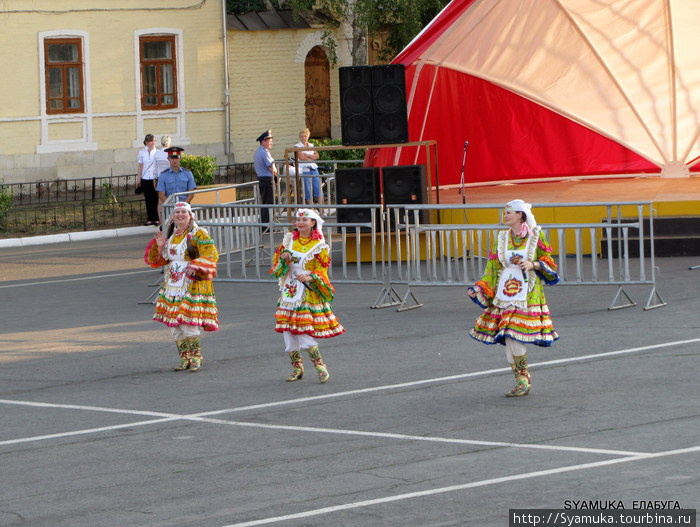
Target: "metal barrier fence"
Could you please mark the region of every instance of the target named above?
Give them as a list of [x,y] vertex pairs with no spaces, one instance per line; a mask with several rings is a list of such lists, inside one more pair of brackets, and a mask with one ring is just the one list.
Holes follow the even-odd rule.
[[[547,209],[580,209],[600,206],[605,212],[601,222],[585,222],[539,223],[553,248],[553,256],[557,262],[561,285],[614,285],[619,287],[608,309],[617,309],[636,305],[624,288],[630,285],[650,285],[650,290],[644,310],[666,305],[656,289],[656,270],[654,248],[653,211],[652,202],[626,202],[618,203],[600,202],[583,204],[561,203],[534,204],[533,209],[543,217],[549,216]],[[407,309],[406,300],[412,287],[424,285],[459,285],[472,284],[481,277],[498,232],[505,227],[497,224],[502,212],[502,206],[486,205],[406,205],[387,207],[393,222],[403,234],[396,241],[407,247],[410,260],[406,268],[405,282],[410,289],[401,301],[399,310]],[[465,214],[477,210],[494,211],[495,221],[489,224],[425,223],[420,220],[426,216],[450,210]],[[567,216],[578,216],[576,212]]]
[[[333,204],[319,207],[325,220],[324,233],[332,254],[331,279],[336,283],[380,284],[381,290],[372,308],[395,307],[400,311],[421,307],[414,290],[421,286],[470,286],[482,276],[498,231],[502,230],[502,205],[361,205],[367,221],[354,223],[337,223],[336,213],[341,208],[358,209],[358,205]],[[617,291],[608,309],[617,309],[636,305],[624,288],[633,285],[648,285],[651,289],[644,310],[665,305],[656,288],[656,270],[654,257],[653,210],[651,202],[533,204],[538,219],[552,216],[554,210],[571,209],[569,216],[578,217],[582,208],[599,207],[604,211],[601,221],[555,222],[540,223],[552,246],[562,285],[616,285]],[[253,186],[253,198],[233,203],[196,206],[198,223],[210,232],[220,252],[218,281],[268,281],[273,254],[292,225],[292,215],[297,204],[259,205],[256,182],[232,187]],[[259,223],[260,211],[263,207],[271,209],[272,225]],[[468,216],[487,217],[486,221],[473,223],[466,221]],[[400,296],[395,289],[400,284],[408,289]],[[165,210],[172,210],[172,203],[166,203]]]

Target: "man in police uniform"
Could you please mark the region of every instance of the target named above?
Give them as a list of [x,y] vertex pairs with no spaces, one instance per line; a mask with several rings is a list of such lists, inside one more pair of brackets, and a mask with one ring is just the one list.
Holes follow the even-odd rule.
[[[278,171],[270,151],[273,143],[273,139],[271,130],[267,130],[260,135],[257,139],[260,145],[254,154],[254,167],[258,178],[260,195],[263,204],[274,204],[273,177],[276,178]],[[269,213],[270,209],[266,208],[261,208],[261,223],[269,223],[270,219]]]
[[[197,187],[192,172],[180,166],[181,158],[181,153],[185,149],[181,147],[174,146],[164,149],[168,156],[168,160],[170,164],[170,168],[162,172],[159,177],[156,189],[159,197],[158,212],[161,219],[161,225],[163,224],[162,211],[162,205],[170,195],[195,190]],[[190,194],[178,196],[178,201],[182,201],[191,202],[195,194]]]

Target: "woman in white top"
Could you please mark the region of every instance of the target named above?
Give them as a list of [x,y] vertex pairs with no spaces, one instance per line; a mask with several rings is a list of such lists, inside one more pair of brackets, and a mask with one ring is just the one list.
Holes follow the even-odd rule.
[[144,141],[145,148],[138,153],[138,166],[136,186],[137,190],[140,189],[143,193],[146,206],[147,218],[146,225],[159,225],[158,206],[158,194],[156,190],[157,177],[158,175],[156,161],[156,140],[153,134],[146,134]]
[[156,171],[157,177],[164,171],[171,167],[168,158],[168,153],[164,150],[171,146],[172,141],[171,136],[167,135],[163,135],[161,138],[162,149],[156,151]]
[[[304,190],[304,199],[306,204],[313,204],[315,200],[319,204],[323,204],[324,200],[317,164],[312,162],[319,158],[318,152],[314,150],[298,151],[298,159],[307,162],[299,163],[299,173],[301,177]],[[299,132],[299,142],[294,146],[299,148],[304,147],[314,147],[309,141],[311,131],[307,128]]]

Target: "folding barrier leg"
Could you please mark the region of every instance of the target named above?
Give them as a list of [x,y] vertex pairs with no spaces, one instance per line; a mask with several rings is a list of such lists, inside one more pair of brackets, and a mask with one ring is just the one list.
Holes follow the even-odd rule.
[[[421,307],[424,305],[419,302],[409,287],[407,291],[402,300],[401,305],[397,310],[399,312],[405,311]],[[411,299],[412,298],[415,303],[414,305],[406,306],[406,303],[410,295]]]
[[369,307],[372,309],[379,309],[403,304],[402,303],[402,299],[396,291],[391,285],[385,284],[382,288],[379,295],[372,306]]
[[[138,304],[155,304],[155,299],[162,285],[164,278],[164,274],[161,275],[157,284],[150,284],[156,287],[154,290],[145,300],[138,302]],[[162,269],[161,272],[162,274]]]
[[[629,307],[636,305],[636,301],[635,303],[624,290],[622,286],[620,286],[611,304],[608,309],[610,310],[614,310]],[[622,295],[627,300],[626,304],[615,305],[618,300]]]
[[[653,286],[646,304],[644,310],[648,310],[664,306],[668,304],[662,299],[655,286]],[[652,301],[655,298],[657,300],[657,304],[651,305]]]

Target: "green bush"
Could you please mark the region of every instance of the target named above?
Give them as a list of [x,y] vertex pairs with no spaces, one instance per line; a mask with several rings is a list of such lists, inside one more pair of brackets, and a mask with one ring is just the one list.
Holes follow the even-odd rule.
[[197,186],[207,185],[212,184],[215,179],[217,166],[216,158],[208,156],[183,155],[181,158],[181,166],[186,169],[192,171]]
[[[353,160],[363,160],[365,155],[365,149],[341,149],[342,150],[319,151],[319,161]],[[342,139],[313,139],[311,142],[316,146],[331,146],[342,145]]]
[[2,180],[0,180],[0,228],[4,228],[6,224],[6,218],[7,214],[13,205],[13,197],[9,187],[2,185]]

